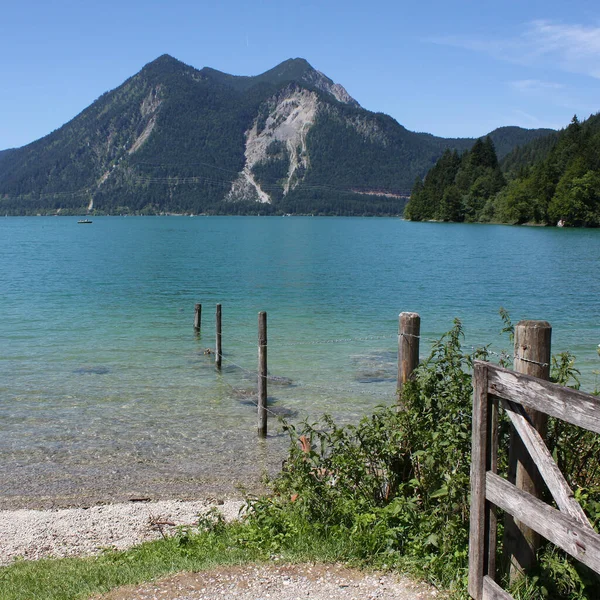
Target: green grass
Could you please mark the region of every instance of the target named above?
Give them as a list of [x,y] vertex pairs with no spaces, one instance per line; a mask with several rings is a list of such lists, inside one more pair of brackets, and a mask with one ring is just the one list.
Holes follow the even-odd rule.
[[126,551],[108,551],[97,557],[81,558],[45,559],[34,561],[19,561],[0,569],[0,599],[5,600],[68,600],[89,598],[96,594],[105,593],[118,586],[143,583],[179,572],[207,570],[217,566],[264,562],[275,556],[282,562],[304,562],[309,561],[332,562],[343,560],[346,553],[344,541],[332,536],[299,535],[288,538],[286,544],[273,554],[264,545],[253,542],[252,528],[243,523],[236,522],[228,525],[221,524],[209,531],[181,531],[175,537],[146,543]]
[[48,559],[34,561],[19,561],[0,570],[0,599],[5,600],[59,600],[87,598],[94,594],[102,593],[121,585],[140,583],[182,571],[196,571],[210,568],[216,565],[235,564],[260,560],[260,553],[256,550],[238,544],[238,534],[241,528],[239,524],[221,528],[218,532],[201,532],[196,535],[183,534],[172,538],[147,543],[126,551],[109,551],[97,557],[83,558]]

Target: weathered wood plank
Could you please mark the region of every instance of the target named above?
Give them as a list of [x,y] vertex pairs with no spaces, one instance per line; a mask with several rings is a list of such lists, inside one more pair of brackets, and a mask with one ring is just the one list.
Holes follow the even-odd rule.
[[261,437],[267,437],[267,313],[263,311],[258,313],[258,400],[257,404],[258,410],[258,435]]
[[494,473],[488,472],[486,476],[486,495],[489,500],[544,537],[570,554],[597,573],[600,573],[600,536],[582,525],[570,516],[564,514],[523,491]]
[[[487,470],[497,474],[498,458],[499,430],[499,400],[488,396],[488,438],[489,444],[487,462]],[[487,520],[486,535],[486,539],[488,559],[487,574],[494,580],[496,573],[497,535],[498,533],[496,507],[490,502],[486,502],[486,516]]]
[[[534,320],[522,320],[514,327],[514,359],[513,368],[516,372],[546,380],[550,379],[551,345],[552,326],[546,321]],[[506,555],[510,557],[510,583],[514,581],[535,565],[537,552],[542,542],[538,533],[515,520],[515,523],[507,523],[507,529],[516,525],[520,531],[520,537],[507,535]],[[543,480],[532,459],[519,436],[511,435],[509,452],[509,472],[514,467],[516,487],[538,498],[542,498]],[[542,439],[546,439],[548,416],[544,412],[526,408],[533,427],[540,433]],[[508,515],[508,521],[513,519]]]
[[487,564],[486,529],[486,465],[488,456],[487,447],[488,422],[487,366],[483,363],[479,363],[474,366],[473,382],[474,388],[473,399],[471,485],[470,535],[469,546],[469,572],[468,589],[470,596],[476,600],[482,600],[483,578]]
[[220,303],[216,305],[216,339],[215,358],[215,362],[216,368],[220,370],[222,366],[222,307]]
[[398,368],[397,381],[398,403],[400,403],[403,387],[419,364],[420,319],[419,313],[404,312],[399,315],[398,350]]
[[547,321],[531,320],[522,320],[514,327],[514,359],[513,368],[516,372],[536,377],[541,379],[548,380],[550,376],[551,346],[551,339],[552,327]]
[[195,306],[194,326],[194,330],[198,333],[200,332],[201,326],[201,312],[202,306],[200,303],[196,303]]
[[504,590],[489,576],[485,576],[483,582],[483,600],[515,600],[509,593]]
[[592,528],[582,508],[575,499],[574,495],[538,431],[531,425],[527,414],[521,406],[503,398],[502,402],[512,423],[532,458],[553,497],[560,509],[586,527]]
[[520,374],[488,363],[488,392],[497,397],[517,402],[527,407],[542,411],[549,415],[600,434],[600,398],[548,382],[529,376]]

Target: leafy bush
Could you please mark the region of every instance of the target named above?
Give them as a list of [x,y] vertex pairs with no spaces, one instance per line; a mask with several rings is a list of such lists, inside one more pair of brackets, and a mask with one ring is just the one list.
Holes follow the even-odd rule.
[[[270,554],[283,553],[300,538],[315,547],[337,545],[339,559],[381,567],[401,568],[451,590],[456,597],[467,598],[468,543],[472,397],[471,369],[473,357],[487,357],[485,348],[471,355],[462,352],[462,324],[456,320],[452,329],[433,345],[430,356],[416,369],[413,380],[404,385],[399,409],[382,407],[356,425],[338,426],[328,415],[315,424],[285,425],[290,437],[290,454],[280,474],[270,483],[274,494],[252,500],[243,542]],[[600,580],[596,575],[549,544],[541,549],[537,572],[521,580],[513,592],[517,598],[591,599],[600,597]],[[550,444],[558,461],[572,476],[573,490],[596,525],[599,521],[600,491],[596,483],[599,462],[596,450],[597,437],[557,421],[550,421]],[[574,357],[566,352],[554,358],[553,376],[563,385],[575,381]],[[507,448],[509,431],[506,419],[501,419],[501,448]],[[513,333],[508,314],[501,312],[505,325],[503,332]],[[500,454],[500,470],[506,474],[507,454]]]
[[467,372],[472,357],[462,353],[460,342],[463,329],[457,320],[453,329],[434,345],[430,357],[417,369],[415,380],[406,385],[401,398],[402,409],[382,408],[356,425],[339,426],[327,415],[321,422],[299,426],[286,425],[291,440],[290,455],[280,475],[271,483],[275,495],[252,500],[249,522],[254,537],[246,541],[260,544],[267,541],[272,552],[280,552],[290,536],[303,535],[319,538],[338,537],[344,539],[346,559],[381,566],[404,565],[426,576],[431,582],[464,590],[467,568],[469,469],[471,410],[471,378]]

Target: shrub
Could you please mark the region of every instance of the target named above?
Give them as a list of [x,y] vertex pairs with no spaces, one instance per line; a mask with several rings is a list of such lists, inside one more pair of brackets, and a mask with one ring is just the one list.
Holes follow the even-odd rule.
[[[415,371],[413,379],[404,386],[398,411],[395,407],[382,407],[355,425],[338,426],[328,415],[315,424],[285,425],[290,437],[290,454],[280,474],[270,483],[274,494],[251,500],[244,542],[270,553],[283,553],[300,538],[313,547],[336,547],[340,559],[374,566],[403,568],[451,591],[458,597],[467,598],[468,544],[472,395],[471,369],[473,357],[488,357],[485,348],[469,356],[461,348],[462,324],[456,320],[452,329],[433,345],[430,355]],[[541,549],[537,572],[522,580],[514,591],[518,598],[590,599],[600,597],[600,578],[549,544]],[[551,419],[550,440],[556,458],[572,475],[571,482],[581,503],[596,524],[599,520],[600,490],[596,482],[598,472],[597,437]],[[562,385],[572,382],[578,386],[572,355],[565,353],[554,359],[554,376]],[[500,419],[501,448],[507,448],[509,431],[506,419]],[[498,469],[506,474],[507,454],[500,453]],[[501,311],[507,334],[513,330],[508,315]]]

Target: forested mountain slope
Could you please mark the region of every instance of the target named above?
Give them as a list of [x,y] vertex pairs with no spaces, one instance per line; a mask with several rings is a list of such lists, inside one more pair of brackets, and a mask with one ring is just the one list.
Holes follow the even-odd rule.
[[575,116],[570,125],[563,130],[535,140],[514,150],[499,165],[491,138],[476,143],[472,150],[463,154],[447,151],[426,176],[423,181],[418,178],[412,191],[411,198],[405,209],[405,217],[414,220],[429,220],[550,224],[548,225],[600,227],[600,113],[581,123]]
[[[415,178],[424,176],[446,149],[467,150],[475,139],[446,139],[407,130],[390,117],[365,110],[340,86],[302,59],[291,59],[256,77],[234,76],[205,67],[200,71],[164,54],[114,90],[109,91],[64,126],[27,146],[0,152],[0,213],[20,214],[93,213],[229,213],[400,214]],[[503,128],[491,133],[506,152],[526,137],[546,134],[543,130],[530,132],[517,128]]]

